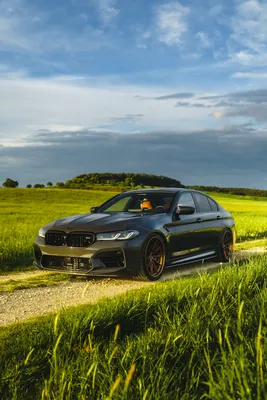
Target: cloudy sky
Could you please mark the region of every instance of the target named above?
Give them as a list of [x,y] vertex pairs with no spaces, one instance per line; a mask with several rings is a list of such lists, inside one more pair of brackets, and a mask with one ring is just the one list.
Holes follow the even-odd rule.
[[97,172],[142,172],[166,175],[176,178],[186,185],[194,184],[267,188],[267,0],[187,0],[173,1],[151,0],[45,0],[0,0],[0,184],[8,177],[18,180],[20,184],[64,181],[82,173]]

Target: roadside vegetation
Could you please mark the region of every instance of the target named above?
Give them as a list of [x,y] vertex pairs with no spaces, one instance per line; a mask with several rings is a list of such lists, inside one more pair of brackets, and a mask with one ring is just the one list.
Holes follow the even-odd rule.
[[[99,205],[117,193],[106,191],[80,190],[74,189],[70,190],[52,189],[19,189],[0,189],[0,271],[15,270],[24,270],[29,268],[32,264],[33,258],[32,247],[34,239],[37,234],[40,227],[56,219],[70,215],[81,214],[90,212],[90,207]],[[246,197],[241,196],[209,193],[228,210],[232,212],[236,223],[237,235],[238,241],[245,241],[266,238],[267,226],[267,199]]]
[[[39,276],[33,276],[17,279],[14,275],[10,277],[10,279],[1,280],[1,274],[0,277],[0,294],[4,292],[12,292],[15,290],[27,289],[39,287],[47,287],[62,284],[62,282],[69,281],[73,279],[72,275],[63,274],[49,273]],[[80,277],[77,279],[85,279]]]
[[247,188],[230,188],[211,186],[203,186],[197,185],[195,186],[190,186],[190,188],[197,190],[199,190],[205,192],[213,192],[227,195],[231,194],[235,195],[255,197],[267,197],[267,190]]
[[211,275],[203,274],[198,277],[165,283],[99,302],[93,306],[89,305],[63,310],[57,315],[53,314],[24,323],[12,325],[0,329],[0,397],[6,400],[55,399],[122,399],[142,400],[149,399],[178,399],[188,400],[201,399],[261,399],[266,397],[267,382],[264,376],[267,366],[266,316],[267,291],[266,256],[261,256],[244,263],[226,267]]

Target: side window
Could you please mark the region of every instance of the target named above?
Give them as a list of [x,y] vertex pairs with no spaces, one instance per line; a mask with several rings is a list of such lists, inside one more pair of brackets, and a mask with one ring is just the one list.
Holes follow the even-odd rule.
[[207,197],[206,196],[199,193],[194,193],[194,196],[197,202],[198,207],[199,211],[200,212],[204,213],[207,212],[211,212],[211,207]]
[[107,212],[120,212],[124,211],[125,208],[127,204],[131,199],[131,197],[123,197],[108,208],[104,211]]
[[181,205],[185,206],[196,207],[195,204],[194,200],[191,193],[189,192],[187,193],[182,193],[178,200],[178,204]]
[[212,212],[216,212],[218,211],[218,207],[215,201],[210,198],[208,198],[209,203],[211,207]]

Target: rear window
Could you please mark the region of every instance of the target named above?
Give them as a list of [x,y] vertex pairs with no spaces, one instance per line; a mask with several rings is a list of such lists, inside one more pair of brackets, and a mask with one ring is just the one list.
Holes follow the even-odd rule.
[[218,207],[215,201],[210,198],[208,198],[209,203],[212,211],[214,212],[218,211]]
[[211,212],[211,207],[208,199],[205,195],[198,193],[194,193],[194,196],[196,200],[198,206],[199,212]]

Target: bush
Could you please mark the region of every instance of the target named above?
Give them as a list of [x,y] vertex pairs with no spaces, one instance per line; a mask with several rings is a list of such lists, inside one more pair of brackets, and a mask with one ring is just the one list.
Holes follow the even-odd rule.
[[10,178],[7,178],[5,182],[3,183],[3,187],[8,188],[14,188],[18,187],[19,184],[18,181],[15,181]]
[[43,184],[38,184],[38,183],[34,185],[34,188],[43,188],[46,186]]

